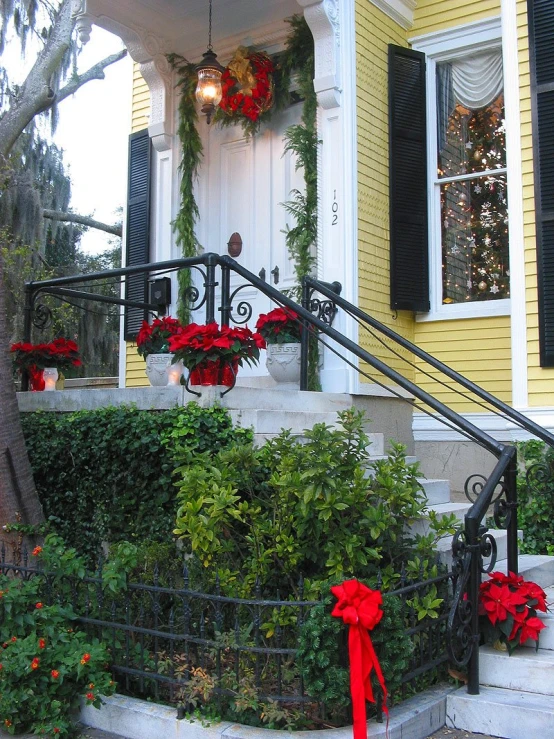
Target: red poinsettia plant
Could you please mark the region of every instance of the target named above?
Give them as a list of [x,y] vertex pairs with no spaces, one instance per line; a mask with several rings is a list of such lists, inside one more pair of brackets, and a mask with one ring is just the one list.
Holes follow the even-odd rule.
[[219,106],[229,117],[244,117],[253,122],[257,121],[261,114],[270,109],[273,103],[274,88],[273,77],[275,70],[274,64],[268,55],[262,52],[251,52],[240,46],[222,75],[222,97]]
[[266,314],[261,314],[256,324],[256,328],[268,344],[300,343],[301,337],[301,325],[297,314],[290,309],[279,307]]
[[20,342],[12,345],[10,349],[13,355],[14,362],[19,369],[24,369],[28,371],[34,371],[54,367],[60,370],[66,370],[72,367],[79,367],[81,363],[77,344],[73,341],[65,338],[58,338],[49,343],[33,344]]
[[155,318],[151,324],[144,320],[137,336],[136,342],[139,355],[146,358],[149,354],[165,354],[170,353],[169,343],[169,339],[183,329],[183,327],[179,320],[169,317]]
[[175,361],[182,360],[185,367],[191,370],[206,362],[221,360],[230,363],[238,363],[241,367],[244,361],[250,365],[258,363],[260,350],[265,348],[265,342],[260,334],[254,333],[247,328],[223,326],[219,327],[215,321],[206,325],[189,324],[169,339],[170,350],[175,356]]
[[529,639],[536,641],[537,650],[540,631],[545,628],[545,624],[537,615],[537,611],[547,612],[546,594],[539,585],[511,572],[506,575],[500,571],[489,574],[489,580],[480,585],[480,612],[483,628],[487,641],[494,643],[498,642],[505,644],[510,655],[518,644],[522,644]]

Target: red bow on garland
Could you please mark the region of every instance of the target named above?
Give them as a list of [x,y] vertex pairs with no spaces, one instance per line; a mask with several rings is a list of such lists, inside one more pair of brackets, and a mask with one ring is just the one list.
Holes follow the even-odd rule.
[[345,581],[340,585],[330,587],[332,592],[338,600],[331,615],[343,619],[344,623],[349,625],[349,645],[350,683],[353,706],[353,739],[367,739],[366,707],[365,701],[375,702],[370,677],[373,668],[383,691],[383,709],[388,717],[388,709],[386,705],[387,692],[383,675],[368,632],[378,624],[382,617],[382,597],[380,591],[373,591],[358,581],[354,579]]

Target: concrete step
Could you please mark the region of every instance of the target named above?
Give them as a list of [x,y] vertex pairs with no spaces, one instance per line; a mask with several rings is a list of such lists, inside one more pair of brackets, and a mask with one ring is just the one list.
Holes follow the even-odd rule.
[[282,429],[287,429],[296,435],[303,435],[306,429],[310,429],[319,422],[333,427],[337,427],[337,414],[332,412],[315,412],[303,410],[230,409],[229,410],[233,423],[244,428],[252,427],[255,434],[268,435],[266,434],[277,435]]
[[[506,652],[501,652],[489,646],[480,647],[479,658],[479,666],[480,684],[493,687],[508,689],[514,691],[523,691],[545,695],[554,696],[554,654],[548,650],[539,649],[536,653],[528,649],[514,651],[511,656]],[[552,724],[553,734],[554,736],[554,724]],[[554,705],[552,698],[550,703]]]
[[418,481],[422,484],[428,501],[429,506],[450,503],[450,480],[436,479],[418,478]]
[[[495,538],[497,546],[497,562],[494,569],[502,572],[502,568],[506,566],[506,562],[502,562],[507,559],[507,531],[502,529],[498,530],[493,529],[489,529],[489,533]],[[440,561],[450,567],[452,564],[452,553],[451,549],[452,543],[452,536],[446,536],[438,542],[437,547]],[[518,538],[522,540],[522,532],[518,531]],[[489,564],[490,559],[484,559],[485,566]]]
[[[536,583],[545,589],[554,585],[554,557],[546,555],[536,555],[520,554],[518,559],[519,561],[519,572],[525,579]],[[507,561],[503,558],[499,558],[494,570],[507,573]],[[554,594],[553,592],[549,601],[554,604]]]
[[[449,516],[454,514],[459,522],[460,526],[463,522],[464,516],[471,506],[470,504],[456,503],[443,503],[435,505],[429,505],[427,509],[436,512],[439,517],[444,516]],[[430,532],[430,521],[428,517],[423,517],[409,524],[409,529],[413,534],[425,536]]]
[[[488,734],[506,739],[547,739],[554,736],[554,702],[550,696],[482,686],[479,695],[468,695],[466,687],[456,690],[447,697],[447,713],[446,722],[448,727],[468,731]],[[514,658],[505,656],[508,661]]]
[[202,393],[202,397],[199,402],[211,401],[215,398],[220,404],[229,409],[243,410],[247,409],[283,411],[304,411],[317,413],[319,412],[336,414],[353,406],[351,396],[346,394],[317,392],[302,392],[288,389],[241,387],[237,385],[234,389],[222,398],[219,397],[222,388],[198,388]]

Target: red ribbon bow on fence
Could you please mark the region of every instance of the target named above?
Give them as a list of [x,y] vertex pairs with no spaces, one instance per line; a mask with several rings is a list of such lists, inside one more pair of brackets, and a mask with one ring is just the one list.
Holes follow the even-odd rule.
[[366,707],[365,700],[375,702],[370,677],[374,668],[383,692],[383,709],[388,717],[388,709],[386,705],[387,692],[383,675],[368,632],[378,624],[382,617],[382,597],[380,591],[373,591],[358,581],[354,579],[345,581],[340,585],[330,587],[332,592],[338,600],[331,615],[343,619],[344,623],[349,625],[349,645],[350,683],[353,706],[353,739],[367,739]]

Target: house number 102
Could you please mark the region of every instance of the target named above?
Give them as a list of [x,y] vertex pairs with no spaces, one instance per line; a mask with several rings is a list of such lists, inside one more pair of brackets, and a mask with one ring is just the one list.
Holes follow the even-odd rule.
[[338,224],[338,204],[336,196],[336,190],[334,190],[334,196],[331,211],[332,209],[332,223],[331,225],[333,226]]

